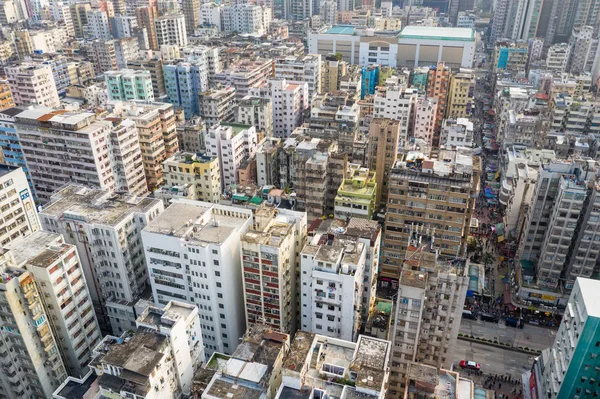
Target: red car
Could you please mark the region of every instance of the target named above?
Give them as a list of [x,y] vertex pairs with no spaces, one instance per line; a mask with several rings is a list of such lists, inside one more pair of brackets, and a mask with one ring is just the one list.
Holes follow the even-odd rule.
[[480,369],[480,364],[472,361],[462,360],[459,362],[460,367],[470,369],[479,371]]

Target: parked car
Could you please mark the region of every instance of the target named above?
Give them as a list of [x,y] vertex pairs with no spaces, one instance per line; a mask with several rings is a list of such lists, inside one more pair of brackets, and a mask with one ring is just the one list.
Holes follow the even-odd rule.
[[474,320],[477,320],[477,315],[472,312],[468,310],[463,310],[462,315],[463,318]]
[[481,316],[481,320],[496,323],[498,323],[499,319],[498,316],[486,313],[481,313],[480,318]]
[[479,371],[481,367],[480,368],[480,364],[473,361],[461,360],[459,364],[461,368],[465,368]]

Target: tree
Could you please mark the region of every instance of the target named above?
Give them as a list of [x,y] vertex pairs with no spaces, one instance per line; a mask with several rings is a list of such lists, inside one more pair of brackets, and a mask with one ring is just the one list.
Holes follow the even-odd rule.
[[476,239],[475,238],[471,238],[468,240],[467,247],[467,251],[468,253],[472,253],[476,251],[478,248],[478,244]]

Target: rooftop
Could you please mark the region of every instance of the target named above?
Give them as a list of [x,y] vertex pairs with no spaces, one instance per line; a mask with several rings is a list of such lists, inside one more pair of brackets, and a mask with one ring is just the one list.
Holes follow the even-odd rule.
[[355,30],[355,26],[351,26],[337,25],[339,26],[334,26],[325,32],[327,34],[332,34],[349,35],[353,35]]
[[12,166],[4,164],[0,164],[0,177],[4,176],[10,173],[19,169],[21,168],[13,166]]
[[126,338],[118,338],[107,336],[101,342],[94,350],[95,356],[91,363],[99,368],[101,364],[108,364],[147,378],[166,355],[162,351],[166,346],[166,336],[152,332],[148,332],[139,330],[130,337]]
[[11,243],[7,246],[13,255],[16,265],[21,267],[25,264],[36,266],[47,267],[60,258],[73,247],[64,243],[61,234],[42,231],[37,231],[29,236],[18,242],[18,244]]
[[289,354],[284,361],[283,366],[284,369],[300,372],[306,361],[314,339],[315,334],[307,331],[299,330],[296,334],[290,348]]
[[91,399],[96,397],[99,392],[98,377],[93,371],[81,382],[77,382],[70,376],[58,389],[60,389],[56,394],[65,399]]
[[444,27],[416,26],[406,26],[399,35],[399,38],[404,39],[433,39],[442,40],[465,41],[475,41],[474,30],[470,28]]
[[250,213],[238,208],[232,208],[241,215],[245,215],[247,218],[241,217],[226,216],[216,205],[204,202],[179,200],[173,203],[163,212],[145,227],[144,231],[182,238],[197,244],[204,244],[208,243],[219,244],[223,242],[236,230],[240,228],[251,217]]
[[600,309],[597,305],[600,301],[600,281],[586,278],[579,277],[576,281],[580,288],[581,294],[581,299],[585,305],[585,309],[588,315],[594,317],[600,317]]
[[44,207],[40,214],[53,216],[59,218],[72,219],[92,223],[108,225],[116,225],[124,219],[136,213],[145,213],[162,201],[161,200],[131,195],[122,195],[111,193],[107,191],[99,189],[93,189],[78,185],[70,184],[52,195],[50,203]]

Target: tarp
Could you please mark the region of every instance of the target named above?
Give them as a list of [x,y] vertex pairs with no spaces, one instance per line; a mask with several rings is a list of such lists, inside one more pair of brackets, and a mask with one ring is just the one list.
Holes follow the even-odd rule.
[[496,227],[496,234],[501,235],[505,234],[504,233],[504,224],[502,223],[497,223],[495,227]]

